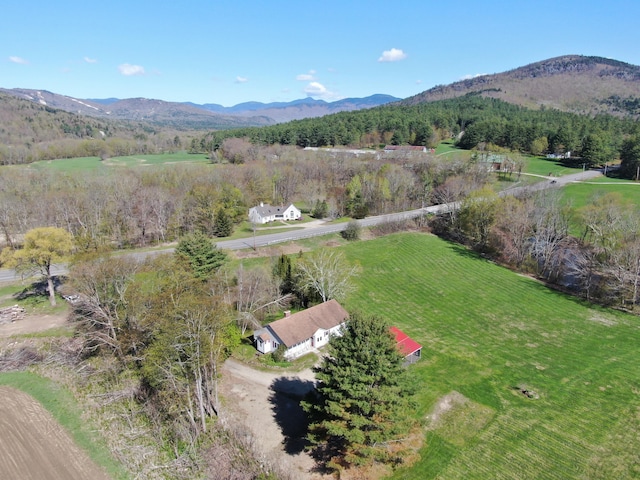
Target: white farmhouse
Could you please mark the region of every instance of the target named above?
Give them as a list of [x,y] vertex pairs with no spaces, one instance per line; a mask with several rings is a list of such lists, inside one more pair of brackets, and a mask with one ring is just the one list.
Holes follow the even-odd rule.
[[288,207],[280,206],[272,206],[261,202],[259,206],[252,207],[249,211],[249,219],[252,223],[263,224],[274,221],[288,221],[297,220],[302,217],[301,211],[291,203]]
[[266,354],[275,351],[281,344],[285,349],[284,356],[289,359],[298,357],[313,348],[317,348],[326,345],[332,336],[341,335],[349,314],[335,299],[328,301],[294,314],[285,313],[285,317],[273,322],[258,330],[254,331],[253,335],[256,347],[259,352]]

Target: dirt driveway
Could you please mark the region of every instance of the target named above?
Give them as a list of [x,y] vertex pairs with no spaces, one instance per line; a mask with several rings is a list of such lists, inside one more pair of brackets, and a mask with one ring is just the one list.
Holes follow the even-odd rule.
[[310,368],[297,373],[278,374],[256,370],[230,358],[224,363],[222,388],[228,408],[236,418],[244,419],[245,425],[257,440],[262,454],[269,459],[275,459],[278,463],[292,473],[292,478],[305,479],[322,479],[327,477],[311,472],[315,461],[304,451],[306,427],[306,417],[299,404],[299,400],[314,387],[315,378]]
[[67,317],[66,312],[62,314],[50,315],[49,314],[41,315],[30,314],[25,316],[25,318],[9,323],[0,325],[0,338],[6,338],[15,335],[35,333],[54,328],[62,327],[67,325]]

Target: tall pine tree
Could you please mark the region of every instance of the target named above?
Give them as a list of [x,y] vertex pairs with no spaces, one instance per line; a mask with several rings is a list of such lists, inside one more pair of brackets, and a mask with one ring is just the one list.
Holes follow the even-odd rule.
[[232,220],[224,208],[220,208],[216,213],[214,220],[214,233],[216,237],[226,237],[230,236],[233,232],[233,225]]
[[329,345],[329,354],[315,370],[318,382],[316,399],[302,403],[303,407],[310,416],[310,422],[308,438],[316,456],[330,468],[338,469],[344,466],[361,465],[374,460],[386,463],[396,463],[399,459],[390,453],[388,442],[407,434],[413,423],[410,418],[412,388],[407,371],[403,366],[403,358],[398,350],[388,325],[383,319],[356,314],[351,316],[343,335],[332,339]]
[[175,254],[181,259],[188,263],[193,274],[197,279],[206,280],[215,271],[219,269],[227,260],[227,256],[225,252],[217,248],[205,234],[198,231],[182,238],[175,249]]

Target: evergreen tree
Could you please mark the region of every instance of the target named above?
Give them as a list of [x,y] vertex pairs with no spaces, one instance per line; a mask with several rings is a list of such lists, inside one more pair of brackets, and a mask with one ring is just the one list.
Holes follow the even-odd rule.
[[398,462],[398,457],[392,458],[385,444],[407,433],[412,425],[409,414],[413,389],[388,325],[383,319],[355,314],[350,319],[342,336],[333,338],[329,345],[329,354],[315,370],[318,382],[317,395],[312,401],[303,402],[302,406],[311,416],[308,438],[317,457],[331,468],[337,468],[342,465],[361,465],[373,460],[389,463]]
[[622,177],[634,179],[638,180],[638,171],[640,171],[640,135],[636,135],[627,139],[623,142],[620,154],[621,161],[620,172]]
[[214,232],[215,236],[220,237],[226,237],[230,236],[233,232],[233,224],[231,219],[224,209],[220,208],[216,213],[214,220]]
[[280,289],[283,294],[293,293],[295,289],[295,280],[294,278],[292,262],[289,256],[282,254],[277,260],[273,267],[273,275],[281,280],[281,284]]
[[206,235],[200,232],[196,232],[182,238],[175,250],[176,255],[188,262],[195,277],[204,280],[225,263],[227,259],[226,253],[216,247]]
[[316,200],[314,207],[312,211],[312,216],[315,218],[325,218],[328,212],[328,206],[326,200]]

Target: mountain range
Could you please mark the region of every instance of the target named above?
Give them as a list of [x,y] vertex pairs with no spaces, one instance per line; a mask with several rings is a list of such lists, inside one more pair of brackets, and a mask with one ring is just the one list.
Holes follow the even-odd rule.
[[[404,100],[388,95],[378,94],[363,98],[349,98],[333,102],[308,98],[287,102],[264,103],[258,102],[246,102],[230,107],[209,103],[205,104],[169,102],[163,100],[142,98],[120,99],[115,98],[93,99],[79,99],[42,90],[16,88],[12,89],[0,89],[0,93],[26,100],[44,107],[96,118],[133,121],[179,129],[226,129],[238,127],[261,126],[348,111],[370,108],[393,103],[408,105],[434,101],[472,94],[495,98],[529,108],[548,108],[588,115],[603,113],[640,117],[640,67],[608,58],[578,55],[566,55],[534,63],[502,73],[483,75],[445,85],[439,85]],[[5,112],[7,107],[0,96],[0,114],[11,115]]]
[[401,100],[393,96],[378,94],[363,98],[349,98],[331,102],[309,98],[301,99],[290,102],[265,103],[257,102],[248,102],[229,107],[216,104],[205,104],[170,102],[154,99],[139,98],[123,99],[112,98],[100,99],[79,99],[43,90],[24,89],[20,88],[8,89],[0,88],[0,92],[53,108],[77,114],[121,120],[142,121],[166,126],[197,129],[202,128],[212,129],[269,125],[298,119],[322,116],[343,111],[350,111],[373,107]]

